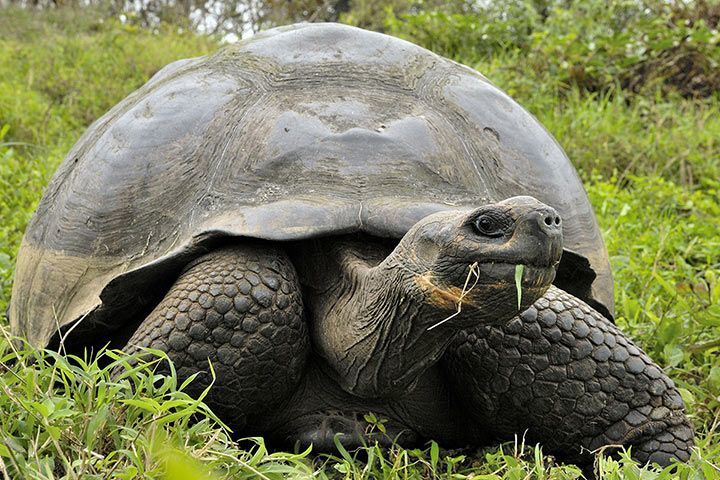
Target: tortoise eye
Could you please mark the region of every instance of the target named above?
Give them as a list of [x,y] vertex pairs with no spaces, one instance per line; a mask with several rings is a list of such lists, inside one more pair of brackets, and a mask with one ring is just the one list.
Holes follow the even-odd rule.
[[488,215],[480,215],[473,223],[476,231],[482,235],[490,237],[498,237],[504,235],[504,225],[496,219]]

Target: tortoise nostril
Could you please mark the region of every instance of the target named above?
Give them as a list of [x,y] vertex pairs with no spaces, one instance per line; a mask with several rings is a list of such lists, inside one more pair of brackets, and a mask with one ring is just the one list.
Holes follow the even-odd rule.
[[543,232],[550,235],[554,235],[560,233],[562,220],[558,214],[554,209],[544,209],[539,212],[537,216],[535,217],[538,225]]

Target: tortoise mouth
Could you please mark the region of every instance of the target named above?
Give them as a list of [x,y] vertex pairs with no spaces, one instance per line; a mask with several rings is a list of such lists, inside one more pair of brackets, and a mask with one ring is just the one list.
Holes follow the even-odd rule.
[[518,271],[518,266],[522,267],[521,287],[530,289],[546,287],[553,283],[559,262],[549,265],[519,264],[504,262],[495,262],[491,261],[478,263],[479,275],[478,284],[489,285],[496,285],[506,287],[516,285],[516,275]]
[[517,264],[513,263],[487,261],[470,268],[467,275],[459,282],[457,277],[451,286],[442,286],[432,283],[432,276],[424,275],[416,277],[416,283],[430,292],[429,303],[448,309],[457,309],[459,303],[465,304],[473,308],[473,316],[476,322],[483,321],[499,321],[499,319],[508,319],[517,312],[520,307],[519,302],[526,308],[546,292],[554,279],[557,265],[543,266],[522,264],[522,277],[519,286],[515,280]]

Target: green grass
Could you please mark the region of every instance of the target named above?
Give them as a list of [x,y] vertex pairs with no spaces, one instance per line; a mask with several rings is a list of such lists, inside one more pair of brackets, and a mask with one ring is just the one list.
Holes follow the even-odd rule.
[[[121,356],[116,352],[103,352],[92,360],[64,356],[54,352],[39,351],[19,342],[13,344],[5,327],[0,327],[0,384],[4,392],[0,399],[0,474],[14,478],[121,478],[208,478],[210,472],[232,478],[256,478],[260,475],[272,478],[284,478],[285,474],[310,474],[315,467],[302,455],[268,453],[261,439],[248,439],[245,443],[253,448],[239,449],[209,409],[198,399],[194,399],[182,392],[183,385],[178,385],[174,374],[160,378],[153,374],[153,362],[137,361],[137,357]],[[110,377],[116,367],[123,373]]]
[[[516,51],[491,51],[487,54],[456,52],[455,57],[478,68],[535,114],[558,139],[581,172],[603,231],[615,273],[617,323],[675,378],[698,433],[697,448],[690,462],[660,471],[636,466],[626,455],[618,461],[599,456],[596,468],[608,479],[720,478],[720,227],[720,106],[717,94],[691,99],[672,91],[653,89],[637,92],[618,85],[598,91],[560,81],[551,68],[531,75],[527,57]],[[581,472],[573,465],[558,465],[536,445],[523,445],[522,440],[478,452],[448,451],[433,443],[419,450],[370,446],[357,452],[340,451],[331,457],[267,451],[261,438],[235,443],[203,403],[186,396],[173,376],[156,378],[146,362],[131,368],[128,357],[105,351],[110,367],[92,359],[69,358],[12,340],[0,321],[0,478],[282,478],[401,478],[550,479],[578,478]],[[9,299],[15,255],[26,225],[54,169],[88,124],[171,60],[205,53],[218,47],[212,41],[164,27],[158,34],[97,20],[97,15],[70,15],[61,9],[42,16],[0,9],[0,209],[0,309],[4,310]],[[382,421],[368,416],[369,428],[382,429]],[[124,369],[122,378],[110,378],[111,367]],[[446,22],[436,29],[454,28]],[[441,31],[449,39],[456,33]]]

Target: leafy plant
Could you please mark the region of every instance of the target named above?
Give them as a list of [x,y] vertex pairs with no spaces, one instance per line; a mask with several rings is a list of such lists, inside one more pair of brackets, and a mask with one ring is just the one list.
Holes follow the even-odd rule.
[[544,82],[552,82],[557,89],[564,90],[574,86],[589,92],[605,92],[620,88],[635,92],[675,92],[687,96],[711,96],[720,91],[720,77],[716,74],[720,59],[720,34],[717,29],[717,20],[706,2],[673,2],[624,0],[569,2],[558,0],[543,1],[509,0],[510,1],[480,3],[472,13],[448,13],[441,11],[422,11],[397,15],[389,11],[385,25],[388,32],[421,44],[434,51],[465,62],[476,62],[498,56],[521,57],[519,74]]

